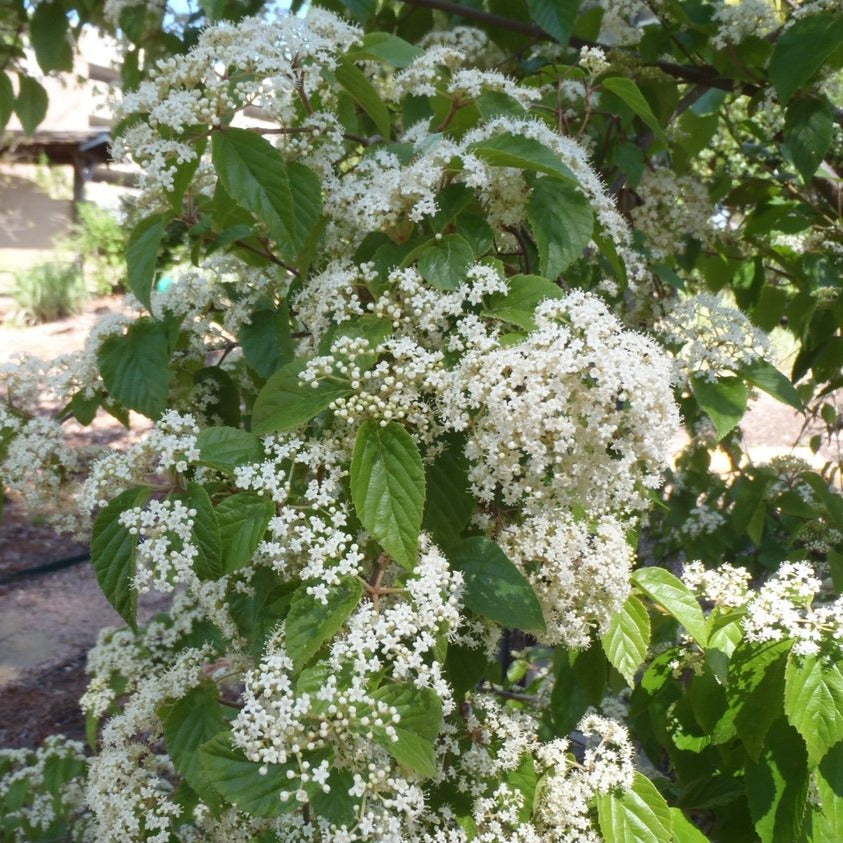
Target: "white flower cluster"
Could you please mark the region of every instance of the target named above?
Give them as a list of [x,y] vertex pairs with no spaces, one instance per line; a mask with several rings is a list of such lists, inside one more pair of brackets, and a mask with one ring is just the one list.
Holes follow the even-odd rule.
[[552,645],[562,644],[570,648],[587,648],[594,637],[603,633],[614,615],[621,609],[630,591],[629,579],[632,566],[632,551],[626,539],[623,526],[612,515],[601,516],[593,526],[583,520],[579,522],[563,511],[552,510],[526,519],[522,524],[506,528],[498,537],[500,545],[529,580],[541,603],[547,630],[537,636],[539,641]]
[[726,0],[719,0],[715,5],[714,21],[718,23],[718,28],[711,40],[712,45],[719,49],[738,44],[749,36],[764,38],[776,29],[780,23],[775,4],[772,0],[741,0],[737,2]]
[[749,570],[724,563],[714,568],[706,568],[702,562],[696,560],[685,563],[682,572],[682,580],[689,588],[706,601],[716,606],[727,608],[740,608],[745,605],[750,585],[751,576]]
[[679,176],[668,167],[659,167],[653,170],[646,170],[637,189],[641,204],[631,210],[634,226],[646,235],[648,246],[654,258],[661,258],[684,251],[686,237],[692,237],[704,243],[710,239],[711,219],[714,211],[704,184],[691,175]]
[[689,512],[681,527],[682,532],[691,538],[695,539],[701,536],[714,533],[728,520],[721,512],[703,503],[698,503]]
[[652,340],[625,329],[598,298],[575,291],[561,300],[546,300],[536,309],[536,329],[517,345],[490,348],[486,345],[468,349],[452,374],[452,387],[444,396],[443,414],[448,425],[467,434],[466,451],[473,464],[470,474],[474,492],[482,500],[492,502],[499,493],[505,503],[536,510],[580,504],[593,513],[610,512],[632,514],[649,507],[648,490],[659,487],[664,456],[679,419],[672,397],[670,361]]
[[677,368],[685,380],[696,375],[712,381],[724,373],[733,373],[758,360],[770,360],[772,353],[769,337],[751,323],[741,311],[727,303],[723,298],[706,293],[699,293],[692,296],[676,299],[657,326],[658,332],[669,345],[678,349],[676,353]]

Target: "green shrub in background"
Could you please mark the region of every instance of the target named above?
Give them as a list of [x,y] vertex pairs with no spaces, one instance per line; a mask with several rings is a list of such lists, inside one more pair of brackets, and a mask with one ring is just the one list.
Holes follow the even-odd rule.
[[79,256],[83,269],[83,275],[86,286],[89,291],[98,295],[107,295],[123,291],[125,279],[125,263],[124,254],[126,239],[120,220],[113,212],[92,203],[87,202],[78,204],[78,220],[72,229],[70,241],[67,245]]
[[17,275],[14,297],[25,319],[37,323],[48,322],[64,318],[79,312],[86,295],[84,279],[78,266],[71,263],[47,262],[23,271]]

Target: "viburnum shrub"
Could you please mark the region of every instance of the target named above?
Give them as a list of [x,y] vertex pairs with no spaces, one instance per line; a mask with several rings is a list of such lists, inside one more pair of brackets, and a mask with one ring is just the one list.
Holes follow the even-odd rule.
[[[91,533],[91,559],[103,590],[128,626],[104,631],[89,657],[90,686],[82,699],[94,756],[56,738],[33,754],[0,754],[0,795],[8,839],[50,839],[61,832],[92,841],[252,840],[331,843],[832,842],[843,837],[843,605],[839,597],[843,502],[824,476],[791,457],[762,467],[745,463],[738,426],[753,386],[793,405],[833,391],[838,283],[812,294],[797,289],[806,266],[840,267],[839,233],[831,216],[769,191],[751,220],[737,207],[761,188],[763,164],[738,144],[749,117],[745,85],[773,110],[790,100],[819,110],[785,131],[790,158],[807,183],[832,144],[822,142],[830,100],[810,87],[837,65],[843,16],[829,3],[807,3],[784,16],[767,4],[639,3],[545,3],[532,0],[525,20],[501,17],[505,3],[462,10],[487,27],[533,31],[533,41],[511,45],[445,16],[416,31],[387,4],[346,4],[385,28],[368,32],[330,11],[220,22],[184,38],[187,49],[159,59],[121,100],[116,146],[140,169],[139,215],[127,244],[128,278],[138,316],[110,315],[98,322],[83,351],[45,364],[31,359],[3,372],[8,404],[0,413],[5,480],[63,526]],[[124,450],[86,456],[63,444],[62,419],[90,422],[100,407],[126,421],[132,409],[155,423]],[[813,297],[799,351],[815,382],[800,394],[777,368],[766,332],[800,296]],[[746,259],[770,219],[790,233],[799,214],[828,255],[771,242]],[[166,290],[155,286],[159,255],[182,243],[193,261]],[[712,184],[690,165],[709,144],[739,184]],[[173,595],[169,612],[139,625],[136,598],[151,589]],[[703,76],[659,56],[668,49],[714,57]],[[88,463],[71,513],[57,494]],[[589,34],[619,48],[567,47],[572,32]],[[46,395],[64,407],[55,421],[29,412]],[[133,42],[128,12],[157,8],[107,3]],[[681,410],[692,439],[672,467]],[[709,461],[718,447],[727,451],[733,471],[715,475]],[[811,60],[796,55],[808,29],[819,46]]]

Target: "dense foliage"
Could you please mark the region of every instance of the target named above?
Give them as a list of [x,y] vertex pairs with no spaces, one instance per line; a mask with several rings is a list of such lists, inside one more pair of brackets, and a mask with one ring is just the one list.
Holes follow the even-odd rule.
[[[97,324],[84,351],[46,364],[29,358],[2,373],[7,403],[0,413],[4,481],[66,528],[89,533],[98,581],[128,626],[104,632],[89,658],[90,687],[83,698],[93,755],[57,738],[35,752],[0,757],[3,832],[10,840],[51,839],[68,829],[79,839],[543,843],[553,841],[839,841],[843,835],[843,508],[836,457],[814,467],[792,456],[754,465],[745,454],[740,424],[753,390],[762,390],[816,420],[815,452],[836,436],[843,347],[840,122],[843,15],[837,2],[544,2],[345,1],[298,16],[247,16],[259,8],[207,1],[186,21],[149,2],[53,3],[8,12],[7,65],[20,73],[0,84],[0,118],[16,109],[25,127],[34,76],[21,65],[15,41],[27,31],[42,71],[65,68],[45,40],[89,19],[121,35],[128,51],[116,146],[139,166],[142,193],[125,252],[136,317],[108,316]],[[130,409],[155,420],[151,431],[124,450],[91,457],[69,512],[59,491],[80,476],[86,458],[63,444],[62,420],[89,423],[100,408],[127,422]],[[139,625],[136,596],[152,589],[173,593],[171,611]],[[155,284],[163,262],[182,252],[191,260],[165,290]],[[781,372],[767,331],[795,347],[792,370]],[[62,407],[52,420],[35,411],[46,395]],[[671,462],[681,422],[688,444]]]

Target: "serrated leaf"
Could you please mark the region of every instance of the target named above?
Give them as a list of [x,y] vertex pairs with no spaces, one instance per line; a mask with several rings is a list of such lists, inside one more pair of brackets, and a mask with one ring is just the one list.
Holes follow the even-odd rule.
[[606,843],[672,843],[672,827],[670,810],[664,798],[650,781],[639,772],[635,772],[633,786],[618,793],[599,794],[595,799],[597,810],[599,827]]
[[236,428],[225,426],[216,426],[201,430],[197,437],[197,446],[200,454],[199,463],[230,473],[238,466],[262,461],[264,454],[260,441],[255,434]]
[[784,127],[784,141],[796,167],[805,182],[809,182],[827,153],[832,143],[834,126],[834,109],[826,97],[800,99],[792,101],[787,108]]
[[397,710],[401,718],[399,725],[401,728],[414,733],[425,739],[432,741],[438,737],[442,726],[442,703],[435,691],[403,682],[385,684],[373,691],[371,697],[385,703]]
[[375,733],[375,740],[403,766],[412,771],[424,777],[434,777],[437,772],[435,751],[432,742],[399,726],[394,728],[398,739],[394,741],[384,734]]
[[230,573],[241,568],[249,562],[265,533],[270,520],[275,513],[275,506],[271,499],[249,492],[240,492],[225,498],[215,507],[222,545],[223,565],[225,572]]
[[165,229],[166,216],[159,212],[141,219],[133,228],[126,247],[127,276],[130,288],[139,301],[149,310],[151,293],[154,283],[158,254]]
[[740,374],[749,382],[783,403],[793,407],[801,412],[805,409],[797,391],[790,380],[773,365],[764,360],[759,359],[741,369]]
[[469,522],[475,507],[475,501],[470,491],[468,479],[468,462],[461,448],[450,446],[442,452],[426,470],[426,497],[423,524],[424,529],[430,532],[438,544],[445,548],[456,543]]
[[503,133],[469,147],[472,153],[494,166],[510,167],[550,175],[565,181],[576,182],[576,178],[568,166],[546,146],[533,139],[509,133]]
[[15,111],[21,123],[24,133],[31,137],[46,115],[49,99],[47,92],[41,84],[30,75],[18,74],[19,84],[18,93],[15,103]]
[[563,46],[567,44],[573,30],[581,0],[526,0],[531,19]]
[[294,355],[288,308],[284,303],[276,308],[264,308],[253,311],[248,322],[241,325],[238,336],[247,364],[263,378],[269,378],[285,364],[290,362]]
[[272,376],[261,389],[254,404],[252,414],[252,431],[260,435],[278,431],[289,431],[301,426],[328,408],[333,401],[351,393],[350,383],[331,380],[320,380],[316,388],[300,382],[300,376],[307,366],[307,361],[297,360],[285,365]]
[[796,21],[781,34],[776,41],[769,62],[769,76],[783,104],[788,102],[795,92],[814,76],[843,41],[843,14],[830,11],[821,11]]
[[210,497],[204,487],[197,483],[190,483],[186,495],[188,505],[196,511],[192,533],[194,542],[199,552],[194,561],[194,569],[201,580],[215,580],[223,575],[222,544],[217,518]]
[[240,393],[234,380],[230,374],[218,365],[203,368],[194,373],[193,378],[195,384],[202,387],[207,396],[207,402],[204,409],[205,418],[214,419],[216,423],[236,428],[240,428],[241,420]]
[[321,787],[312,785],[308,788],[310,805],[316,816],[325,820],[338,827],[345,826],[349,828],[353,827],[358,816],[361,798],[352,796],[348,793],[354,788],[354,777],[352,771],[348,769],[331,768],[328,778],[329,793],[325,793]]
[[634,684],[635,674],[646,658],[650,637],[650,622],[648,613],[642,602],[631,594],[622,608],[612,619],[608,629],[601,639],[601,643],[606,656],[610,662],[626,681],[631,688]]
[[365,59],[382,61],[397,68],[404,68],[408,66],[423,53],[422,49],[393,34],[384,32],[371,32],[364,35],[359,45],[354,47],[346,54],[350,59],[355,60]]
[[543,277],[535,275],[516,275],[507,279],[508,293],[495,293],[489,298],[488,307],[484,314],[510,323],[529,331],[535,330],[534,312],[539,303],[548,299],[562,299],[565,295],[560,287]]
[[203,773],[210,785],[223,797],[246,813],[256,817],[273,817],[290,812],[300,807],[299,803],[292,797],[285,802],[281,800],[281,793],[295,793],[300,783],[299,777],[287,778],[288,771],[298,772],[298,762],[283,765],[266,764],[267,774],[261,774],[261,765],[247,759],[243,751],[232,746],[230,733],[226,732],[218,735],[201,747],[200,756]]
[[652,600],[670,613],[686,629],[703,649],[707,646],[708,637],[705,619],[701,608],[697,600],[685,584],[670,572],[663,568],[652,566],[636,570],[632,575],[632,582]]
[[350,469],[350,483],[352,500],[361,523],[392,558],[401,566],[411,570],[415,565],[425,500],[425,478],[422,460],[414,440],[401,424],[393,421],[382,427],[376,422],[367,419],[358,432]]
[[816,782],[820,805],[819,815],[814,815],[812,843],[839,843],[843,838],[843,741],[833,747],[824,757],[817,771]]
[[69,38],[67,14],[59,2],[40,2],[36,7],[30,20],[30,41],[40,68],[45,73],[55,70],[69,72],[73,70],[73,52]]
[[764,752],[758,762],[748,760],[745,767],[744,782],[750,812],[761,843],[793,843],[798,840],[803,818],[806,810],[809,778],[805,747],[798,733],[781,717],[769,730]]
[[545,623],[540,603],[530,583],[496,543],[484,537],[476,536],[464,540],[450,550],[449,559],[453,568],[463,573],[464,581],[463,603],[469,609],[504,626],[524,630],[545,630]]
[[468,268],[475,262],[474,252],[468,242],[462,237],[456,234],[446,234],[419,253],[417,265],[419,272],[426,281],[436,288],[445,291],[454,291],[466,282]]
[[580,257],[592,236],[594,217],[589,200],[574,186],[557,180],[544,178],[536,181],[527,209],[527,218],[538,248],[540,272],[548,278],[555,279],[572,263]]
[[664,131],[641,91],[633,80],[623,77],[611,77],[601,80],[602,89],[609,91],[623,101],[654,133],[659,139],[665,139]]
[[286,651],[298,669],[305,665],[316,653],[325,641],[332,637],[342,626],[353,611],[358,606],[363,593],[363,586],[358,580],[346,576],[336,585],[329,588],[325,603],[309,594],[307,590],[310,584],[304,583],[294,592],[286,620]]
[[8,74],[4,72],[0,72],[0,130],[4,129],[14,111],[15,105],[15,97],[12,83]]
[[334,72],[338,82],[351,96],[373,121],[378,131],[385,140],[389,140],[391,133],[391,118],[387,108],[377,91],[368,79],[350,60],[341,58]]
[[116,497],[98,514],[93,526],[91,542],[91,559],[98,582],[106,598],[131,628],[136,629],[137,593],[134,588],[133,581],[136,571],[136,551],[138,538],[119,522],[119,516],[126,510],[144,505],[151,493],[148,487],[128,489]]
[[823,656],[799,656],[791,651],[785,672],[785,684],[784,705],[788,721],[796,728],[805,741],[812,764],[817,764],[832,746],[843,740],[843,675],[839,662]]
[[715,425],[718,441],[726,436],[742,419],[747,407],[748,391],[744,382],[738,377],[721,377],[714,381],[709,381],[703,376],[694,376],[691,380],[693,392],[700,406],[707,414]]
[[212,159],[219,178],[226,192],[240,205],[263,221],[270,233],[288,257],[295,258],[306,242],[309,234],[318,222],[321,212],[321,186],[318,176],[304,165],[293,162],[288,164],[278,150],[257,133],[241,129],[227,128],[212,135]]
[[97,356],[101,375],[112,398],[126,407],[153,419],[158,418],[167,407],[171,374],[169,362],[170,357],[168,331],[164,323],[141,319],[130,325],[125,336],[114,335],[107,337],[100,346]]
[[213,800],[216,795],[205,774],[200,751],[201,747],[226,729],[227,722],[217,698],[217,687],[209,683],[205,683],[187,692],[185,696],[166,707],[164,721],[164,734],[168,754],[177,770],[194,790],[206,801]]
[[671,823],[674,839],[674,843],[709,843],[709,838],[698,829],[684,814],[679,808],[671,807],[670,810]]

